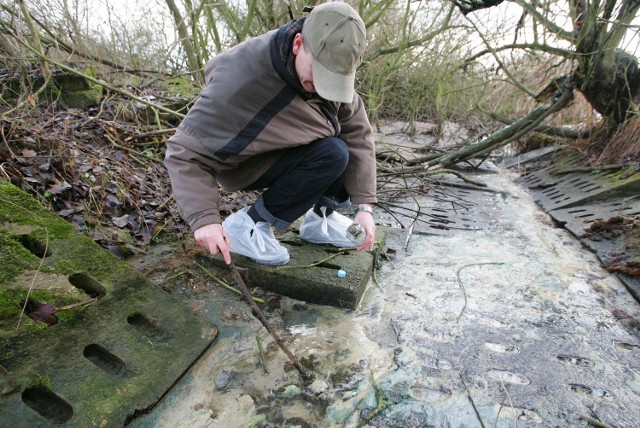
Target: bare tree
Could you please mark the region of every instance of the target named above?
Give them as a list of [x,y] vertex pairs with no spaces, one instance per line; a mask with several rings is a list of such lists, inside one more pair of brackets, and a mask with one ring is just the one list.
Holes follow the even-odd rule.
[[[572,73],[550,82],[549,89],[538,95],[542,98],[547,93],[553,93],[554,88],[563,80],[570,81],[578,91],[582,92],[592,107],[606,118],[609,124],[621,124],[629,117],[632,105],[640,103],[640,71],[636,57],[620,48],[625,34],[630,29],[640,7],[640,0],[608,0],[603,3],[598,0],[561,0],[540,2],[536,1],[512,0],[522,9],[522,15],[515,28],[516,32],[523,30],[528,35],[524,42],[503,43],[499,45],[489,45],[471,59],[503,51],[523,50],[529,52],[546,54],[566,59],[572,63]],[[501,4],[503,0],[453,0],[461,12],[466,15],[484,8],[491,8]],[[566,21],[571,28],[567,29]]]

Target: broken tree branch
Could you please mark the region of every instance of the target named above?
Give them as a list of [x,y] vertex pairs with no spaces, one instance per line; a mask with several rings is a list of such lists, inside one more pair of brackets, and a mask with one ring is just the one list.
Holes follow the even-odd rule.
[[305,380],[310,380],[313,376],[307,372],[291,351],[287,348],[283,341],[271,326],[266,318],[256,303],[254,302],[253,297],[250,292],[244,281],[239,273],[237,268],[233,262],[229,266],[231,270],[234,281],[249,304],[255,315],[260,321],[274,339],[280,348],[293,364],[300,374]]
[[466,146],[459,150],[444,154],[425,163],[425,168],[440,164],[446,166],[452,165],[458,162],[466,160],[472,157],[484,154],[506,145],[514,141],[539,126],[542,121],[553,113],[559,111],[569,104],[573,96],[573,86],[565,84],[560,92],[553,98],[551,102],[538,107],[525,116],[491,135],[482,141]]

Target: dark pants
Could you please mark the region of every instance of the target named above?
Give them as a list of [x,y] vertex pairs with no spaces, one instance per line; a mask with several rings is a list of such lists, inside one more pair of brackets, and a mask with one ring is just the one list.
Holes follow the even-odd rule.
[[347,166],[349,155],[346,143],[340,139],[335,137],[322,138],[307,145],[299,146],[287,150],[277,162],[261,177],[245,189],[247,190],[266,189],[257,200],[254,206],[259,215],[277,229],[283,229],[287,227],[316,203],[331,208],[338,208],[350,206],[349,198],[341,178],[342,174]]

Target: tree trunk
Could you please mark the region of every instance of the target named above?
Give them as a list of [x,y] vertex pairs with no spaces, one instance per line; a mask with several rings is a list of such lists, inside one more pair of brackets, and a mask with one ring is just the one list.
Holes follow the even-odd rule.
[[580,64],[576,72],[577,86],[594,109],[604,116],[612,124],[621,124],[628,118],[629,110],[633,103],[640,103],[640,68],[635,57],[625,52],[617,50],[612,61],[607,61],[603,58],[592,58],[586,57]]

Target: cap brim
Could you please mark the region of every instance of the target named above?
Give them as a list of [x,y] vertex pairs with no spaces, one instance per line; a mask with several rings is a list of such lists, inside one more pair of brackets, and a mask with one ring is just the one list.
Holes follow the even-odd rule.
[[343,103],[350,103],[353,101],[354,93],[355,71],[353,74],[347,75],[332,72],[313,57],[312,64],[313,82],[316,90],[319,95],[326,100]]

